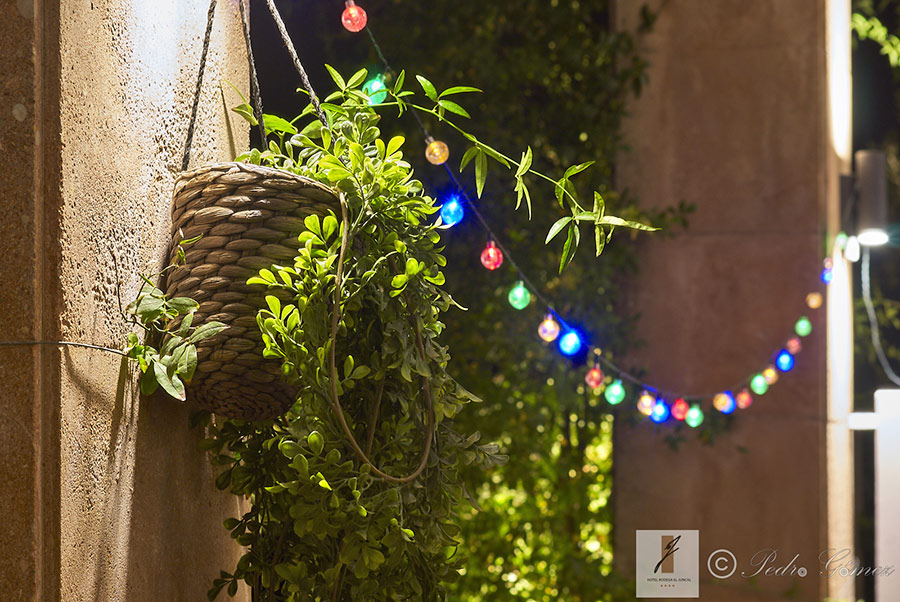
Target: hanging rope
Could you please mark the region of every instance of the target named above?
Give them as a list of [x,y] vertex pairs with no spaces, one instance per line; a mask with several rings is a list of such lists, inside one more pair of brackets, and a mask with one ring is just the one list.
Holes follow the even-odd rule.
[[300,76],[301,80],[303,86],[310,96],[311,102],[320,120],[326,129],[329,129],[327,118],[321,106],[318,98],[311,84],[307,74],[301,62],[284,24],[279,12],[273,0],[266,0],[269,9],[275,22],[284,43],[293,61],[294,65]]
[[182,167],[181,171],[187,171],[190,159],[190,150],[193,140],[205,66],[209,48],[213,23],[217,0],[210,0],[210,5],[208,10],[206,30],[201,53],[200,63],[190,118],[187,133],[185,148],[183,154]]
[[260,146],[262,151],[266,149],[266,134],[262,104],[261,93],[259,86],[256,67],[251,42],[251,34],[244,0],[239,0],[240,12],[242,23],[242,30],[245,42],[249,65],[250,89],[252,108],[255,114],[261,142]]

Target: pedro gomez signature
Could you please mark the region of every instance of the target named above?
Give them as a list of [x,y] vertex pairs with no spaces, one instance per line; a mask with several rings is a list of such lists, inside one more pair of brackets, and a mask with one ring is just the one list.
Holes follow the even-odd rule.
[[[781,554],[775,549],[769,548],[758,551],[751,556],[747,565],[741,567],[740,576],[747,579],[755,577],[806,577],[810,571],[802,560],[800,554],[795,554],[791,557]],[[818,574],[826,577],[889,576],[895,572],[894,565],[868,567],[861,564],[858,558],[854,557],[851,548],[827,549],[818,555]],[[719,579],[727,579],[738,571],[738,560],[732,552],[726,549],[718,549],[711,553],[707,560],[707,567],[711,575]]]

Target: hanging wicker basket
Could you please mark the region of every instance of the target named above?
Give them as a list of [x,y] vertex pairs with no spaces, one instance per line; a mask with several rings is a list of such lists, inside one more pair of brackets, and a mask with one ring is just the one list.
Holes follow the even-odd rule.
[[171,264],[176,258],[179,241],[202,235],[201,239],[185,249],[185,263],[170,272],[167,279],[167,295],[191,297],[200,304],[193,320],[195,326],[211,320],[229,325],[223,332],[197,344],[198,366],[187,390],[188,399],[208,410],[228,417],[250,420],[270,418],[284,413],[295,401],[295,391],[281,380],[280,361],[262,358],[263,343],[256,322],[257,309],[264,306],[265,286],[245,284],[248,278],[275,264],[292,264],[297,252],[297,236],[304,230],[303,219],[309,215],[340,211],[339,200],[331,189],[315,181],[268,167],[233,162],[209,165],[182,174],[176,182],[173,198]]

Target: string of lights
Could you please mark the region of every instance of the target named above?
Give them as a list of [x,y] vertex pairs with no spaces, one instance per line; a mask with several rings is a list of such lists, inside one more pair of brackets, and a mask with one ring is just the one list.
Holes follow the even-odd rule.
[[[603,354],[601,348],[592,348],[594,361],[585,375],[585,383],[612,406],[620,405],[629,395],[629,387],[637,393],[636,409],[657,424],[675,420],[696,428],[704,422],[704,402],[711,400],[712,409],[727,415],[751,406],[755,396],[763,396],[781,375],[794,369],[795,358],[802,350],[801,339],[810,335],[813,328],[811,319],[803,314],[796,321],[792,334],[769,358],[762,369],[727,388],[704,394],[684,394],[654,385],[622,368]],[[463,221],[467,208],[487,234],[488,241],[480,257],[482,265],[492,272],[506,263],[518,273],[518,279],[508,293],[508,302],[517,310],[525,309],[535,299],[547,309],[537,329],[539,338],[549,344],[555,343],[560,353],[570,358],[585,349],[584,334],[564,320],[553,304],[523,271],[508,248],[504,246],[460,181],[458,175],[448,163],[449,149],[445,143],[433,137],[414,107],[409,108],[423,135],[426,159],[433,165],[443,166],[455,187],[455,192],[444,198],[439,213],[443,224],[452,227]],[[352,0],[346,0],[341,19],[343,26],[352,33],[366,32],[384,69],[384,73],[376,75],[364,84],[363,89],[369,96],[371,105],[378,105],[387,98],[386,80],[394,73],[380,45],[368,25],[368,17],[364,9]],[[823,295],[816,290],[806,295],[805,304],[812,311],[818,310],[823,305]],[[830,284],[832,277],[832,259],[825,258],[819,277],[824,285]],[[840,233],[834,242],[843,249],[847,241],[846,235]]]

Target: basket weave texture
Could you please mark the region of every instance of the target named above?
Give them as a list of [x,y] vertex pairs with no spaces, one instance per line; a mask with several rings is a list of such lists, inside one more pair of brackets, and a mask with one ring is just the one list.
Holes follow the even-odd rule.
[[199,241],[185,248],[185,262],[168,274],[166,295],[190,297],[200,304],[192,320],[195,327],[210,320],[228,324],[226,330],[197,344],[198,366],[186,392],[189,400],[212,412],[232,418],[255,420],[270,418],[284,413],[295,401],[295,391],[281,380],[280,361],[261,357],[264,346],[256,322],[257,309],[264,306],[265,286],[245,284],[248,278],[273,265],[291,265],[297,253],[297,236],[305,229],[303,221],[306,216],[340,212],[339,200],[331,189],[315,181],[271,168],[235,162],[209,165],[182,174],[176,182],[173,198],[171,264],[175,260],[179,241],[203,235]]

